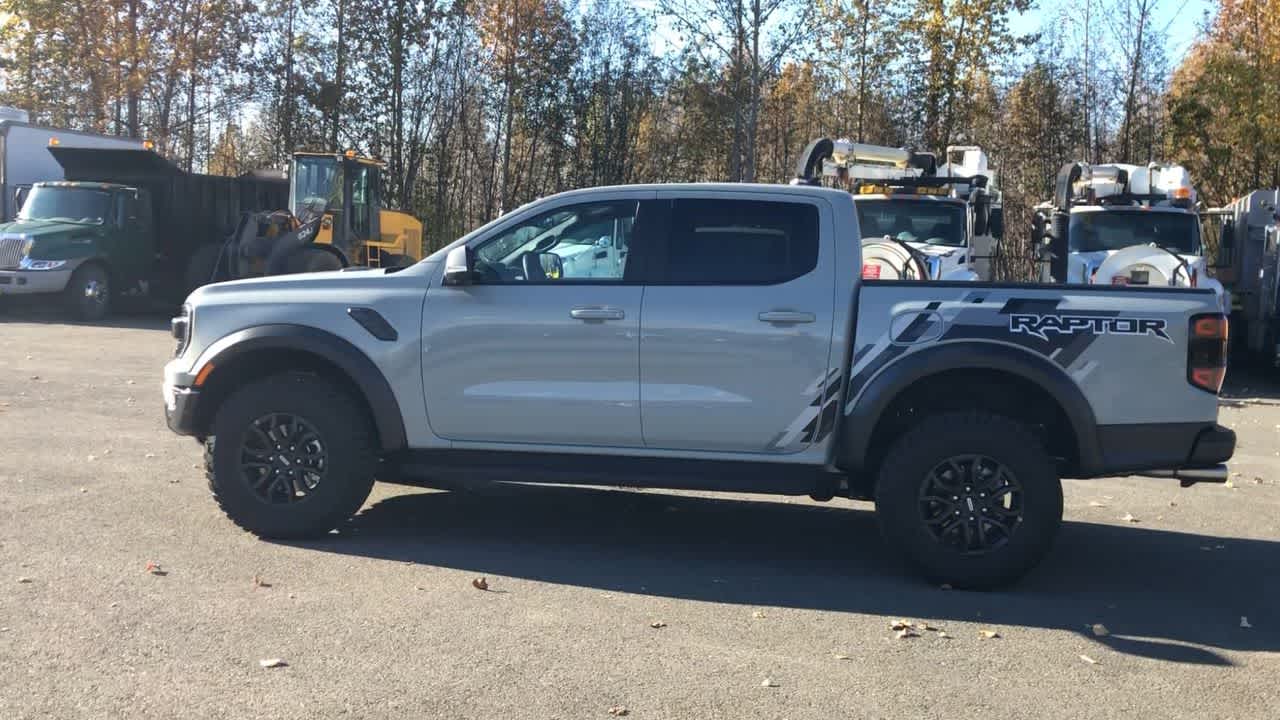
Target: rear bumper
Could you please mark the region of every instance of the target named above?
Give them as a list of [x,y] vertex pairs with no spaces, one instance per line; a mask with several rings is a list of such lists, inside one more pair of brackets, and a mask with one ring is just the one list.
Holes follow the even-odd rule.
[[[1098,427],[1098,439],[1103,465],[1098,475],[1198,469],[1215,470],[1233,455],[1236,442],[1235,432],[1220,425],[1205,423],[1160,423],[1131,425],[1104,425]],[[1205,473],[1180,473],[1178,477],[1202,476],[1198,481],[1211,481],[1219,472]]]
[[72,274],[72,270],[27,271],[20,270],[0,270],[0,295],[30,295],[62,292],[67,285]]

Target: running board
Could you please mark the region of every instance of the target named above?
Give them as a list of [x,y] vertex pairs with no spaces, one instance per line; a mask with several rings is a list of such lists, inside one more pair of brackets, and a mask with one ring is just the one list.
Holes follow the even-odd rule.
[[1148,477],[1167,478],[1179,479],[1181,487],[1189,487],[1197,483],[1224,483],[1228,480],[1229,474],[1227,465],[1220,464],[1215,466],[1203,468],[1182,468],[1178,469],[1145,471],[1137,474]]

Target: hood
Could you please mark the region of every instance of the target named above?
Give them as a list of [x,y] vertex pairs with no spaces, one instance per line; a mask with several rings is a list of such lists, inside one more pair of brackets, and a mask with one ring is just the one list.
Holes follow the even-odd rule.
[[40,239],[72,234],[84,235],[88,234],[97,235],[102,227],[52,220],[16,220],[11,222],[0,224],[0,236],[12,236],[19,235],[26,239],[40,240]]
[[267,301],[307,301],[339,299],[352,292],[402,284],[417,285],[425,290],[427,284],[422,277],[431,274],[437,264],[422,262],[392,273],[383,268],[359,268],[336,271],[301,273],[250,278],[221,282],[203,286],[192,292],[187,301],[193,305]]

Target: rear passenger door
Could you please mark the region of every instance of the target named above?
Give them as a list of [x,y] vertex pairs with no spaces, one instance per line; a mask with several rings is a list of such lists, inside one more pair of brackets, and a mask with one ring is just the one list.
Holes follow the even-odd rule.
[[840,377],[830,354],[834,305],[834,254],[831,210],[823,201],[782,194],[720,192],[701,197],[684,196],[661,203],[666,216],[655,239],[642,306],[640,354],[641,421],[646,448],[758,453],[799,452],[817,438],[823,395]]

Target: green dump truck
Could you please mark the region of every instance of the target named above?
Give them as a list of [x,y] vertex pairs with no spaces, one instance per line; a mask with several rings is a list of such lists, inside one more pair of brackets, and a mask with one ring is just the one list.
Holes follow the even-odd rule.
[[114,300],[127,296],[154,298],[177,306],[190,290],[208,280],[214,265],[207,249],[220,247],[235,229],[242,213],[287,207],[288,183],[282,174],[256,173],[234,178],[187,173],[151,150],[50,147],[49,151],[63,167],[67,180],[33,184],[13,222],[0,224],[0,301],[15,296],[56,297],[75,318],[91,322],[107,316]]

